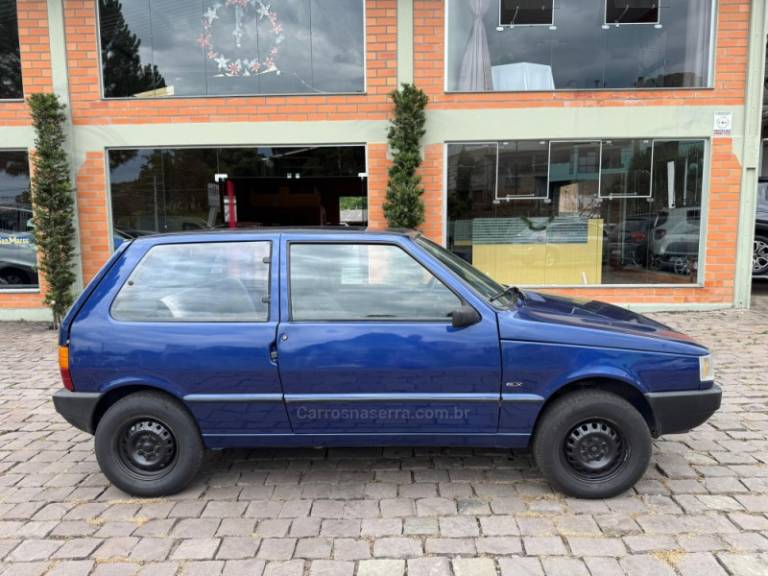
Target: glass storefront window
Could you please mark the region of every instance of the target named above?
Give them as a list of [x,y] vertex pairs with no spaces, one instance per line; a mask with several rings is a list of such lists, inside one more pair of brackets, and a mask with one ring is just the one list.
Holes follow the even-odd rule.
[[472,92],[507,91],[539,91],[597,89],[689,88],[709,86],[712,48],[713,0],[688,0],[660,2],[656,0],[462,0],[447,0],[447,91]]
[[281,94],[363,93],[365,88],[364,0],[283,0],[276,2],[257,0],[204,0],[197,2],[182,0],[99,0],[99,15],[103,92],[105,98]]
[[[175,148],[117,149],[109,150],[111,201],[115,248],[125,240],[148,234],[218,228],[228,226],[260,226],[363,225],[367,223],[366,180],[359,175],[365,172],[365,146],[329,146],[322,147]],[[226,174],[232,189],[231,199],[228,184],[214,181],[217,174]]]
[[0,291],[10,289],[38,289],[38,282],[36,248],[33,236],[32,207],[30,191],[29,165],[27,151],[0,151]]
[[18,99],[23,97],[19,39],[18,34],[18,28],[16,0],[0,0],[0,99]]
[[[704,140],[613,140],[464,143],[448,144],[448,248],[499,282],[506,284],[533,285],[665,284],[697,283],[701,233],[705,147]],[[519,196],[500,194],[502,180],[510,178],[509,162],[502,162],[501,145],[515,152],[515,166],[538,166],[545,157],[545,167],[536,170],[536,189],[544,189],[546,194]]]

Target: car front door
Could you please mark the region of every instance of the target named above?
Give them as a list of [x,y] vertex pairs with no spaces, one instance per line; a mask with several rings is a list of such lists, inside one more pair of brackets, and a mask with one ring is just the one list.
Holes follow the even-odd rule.
[[500,356],[496,316],[488,310],[480,310],[479,320],[471,326],[453,328],[450,313],[466,303],[458,288],[432,272],[406,249],[408,242],[319,240],[314,236],[284,238],[281,259],[281,322],[278,328],[278,365],[291,425],[297,434],[462,434],[497,432],[500,394]]

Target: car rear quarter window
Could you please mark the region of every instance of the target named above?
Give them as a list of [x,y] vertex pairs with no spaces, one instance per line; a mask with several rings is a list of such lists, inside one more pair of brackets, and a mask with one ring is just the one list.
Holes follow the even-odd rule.
[[263,322],[269,319],[269,288],[271,243],[264,241],[248,242],[197,243],[159,245],[151,248],[138,264],[118,293],[111,307],[111,314],[116,320],[138,322]]
[[341,243],[296,243],[290,245],[290,291],[292,320],[300,321],[449,321],[452,312],[461,306],[461,300],[442,282],[416,260],[398,246],[385,244]]

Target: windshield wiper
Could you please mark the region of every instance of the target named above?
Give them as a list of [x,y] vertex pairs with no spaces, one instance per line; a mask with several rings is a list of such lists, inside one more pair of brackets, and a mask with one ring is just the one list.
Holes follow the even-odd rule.
[[516,286],[511,285],[496,294],[492,295],[489,299],[489,302],[493,302],[502,298],[506,296],[513,295],[517,301],[518,300],[525,302],[526,298],[525,293]]

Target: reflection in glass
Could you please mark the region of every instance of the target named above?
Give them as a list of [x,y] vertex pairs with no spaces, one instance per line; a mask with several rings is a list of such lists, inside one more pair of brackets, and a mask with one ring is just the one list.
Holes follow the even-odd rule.
[[359,244],[295,243],[290,245],[290,298],[292,319],[299,321],[425,321],[448,321],[452,312],[461,305],[460,299],[438,279],[400,248],[392,245]]
[[[366,180],[358,176],[365,171],[365,148],[361,146],[324,147],[295,147],[118,149],[109,151],[111,198],[115,247],[125,240],[148,234],[208,229],[230,225],[230,203],[233,208],[234,226],[301,226],[355,224],[367,223]],[[215,174],[227,174],[233,189],[230,199],[228,184],[215,182]]]
[[270,242],[239,242],[163,245],[153,247],[137,266],[119,292],[111,308],[112,315],[118,320],[136,322],[260,322],[268,320],[269,272]]
[[101,40],[104,93],[106,97],[152,97],[257,94],[360,93],[364,92],[364,0],[336,0],[329,2],[314,0],[282,0],[278,3],[258,0],[233,1],[203,0],[196,2],[179,0],[99,0],[99,21]]
[[15,99],[23,97],[19,41],[16,0],[0,0],[0,99]]
[[[705,142],[700,140],[605,140],[595,141],[546,142],[550,150],[545,182],[549,198],[524,198],[496,199],[494,143],[448,145],[448,248],[501,283],[528,285],[561,285],[693,283],[697,281],[703,192]],[[518,157],[516,161],[521,164],[535,163],[541,144],[534,141],[517,143],[516,150],[528,150],[528,161]],[[608,196],[601,188],[622,192]]]
[[601,188],[600,193],[602,197],[648,197],[651,193],[651,164],[652,142],[648,140],[607,140],[603,142],[601,166]]
[[[709,86],[711,82],[709,71],[712,46],[712,0],[663,3],[661,7],[650,0],[586,0],[557,2],[553,26],[499,26],[499,13],[505,14],[505,0],[489,0],[474,2],[463,0],[448,0],[447,47],[447,91],[538,91],[588,89],[608,89]],[[513,0],[510,7],[520,4]]]
[[498,199],[508,199],[526,197],[543,198],[547,195],[548,143],[544,141],[539,142],[531,141],[501,142],[498,147]]
[[29,166],[27,153],[23,151],[0,151],[0,289],[38,288],[38,283],[36,249],[33,234],[32,207],[30,191]]

